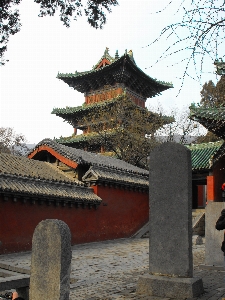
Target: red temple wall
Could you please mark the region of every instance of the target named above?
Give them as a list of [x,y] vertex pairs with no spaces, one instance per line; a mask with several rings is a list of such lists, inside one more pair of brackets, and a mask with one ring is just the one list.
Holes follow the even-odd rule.
[[33,232],[40,221],[47,219],[59,219],[64,221],[70,228],[72,237],[72,244],[77,244],[90,242],[129,237],[144,225],[148,220],[149,211],[148,204],[148,194],[116,189],[107,187],[95,187],[94,189],[103,200],[101,205],[97,209],[79,208],[69,208],[67,204],[65,207],[60,205],[58,207],[52,204],[49,206],[45,204],[32,204],[28,201],[26,204],[21,201],[15,202],[11,199],[6,202],[0,197],[0,234],[0,254],[31,250]]
[[222,185],[225,181],[225,158],[221,158],[218,163],[217,163],[213,169],[214,185],[214,201],[222,201],[222,192],[221,187]]
[[217,163],[213,169],[213,175],[209,176],[207,176],[207,199],[208,201],[212,201],[221,202],[222,200],[222,192],[221,187],[222,185],[225,181],[225,158],[221,158],[218,163]]
[[116,89],[106,90],[101,93],[93,94],[95,95],[90,95],[85,97],[85,103],[88,104],[92,104],[94,103],[103,101],[114,98],[123,93],[123,89],[122,88],[118,88]]
[[[116,97],[124,92],[124,89],[122,88],[116,88],[118,89],[113,89],[102,91],[102,93],[97,93],[93,95],[89,95],[85,97],[85,103],[87,104],[91,104],[115,98]],[[128,90],[127,93],[134,103],[141,107],[145,108],[145,101],[141,99],[137,96],[134,96],[131,92],[130,94]]]

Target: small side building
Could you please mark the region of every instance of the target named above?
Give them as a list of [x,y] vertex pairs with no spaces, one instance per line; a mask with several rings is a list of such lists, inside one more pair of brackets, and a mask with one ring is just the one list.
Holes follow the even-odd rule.
[[102,203],[99,207],[98,212],[100,219],[104,219],[104,228],[108,228],[108,232],[103,239],[111,239],[116,238],[129,237],[141,228],[148,220],[149,203],[148,202],[149,172],[118,159],[66,146],[49,139],[46,139],[38,143],[28,156],[32,160],[48,161],[54,166],[78,182],[84,183],[93,189],[94,193],[102,199]]
[[[211,132],[218,136],[222,141],[221,147],[213,154],[210,160],[211,167],[211,171],[207,179],[207,201],[214,201],[218,202],[222,201],[222,194],[221,187],[225,180],[225,146],[224,142],[225,136],[225,106],[209,107],[199,107],[194,104],[190,105],[190,118],[195,121],[199,122],[201,124]],[[224,64],[223,62],[217,64],[217,67],[220,66],[223,71]]]
[[191,150],[192,166],[192,189],[193,196],[192,209],[200,208],[204,208],[208,201],[222,201],[222,194],[221,187],[223,182],[225,182],[225,145],[223,141],[198,144],[194,144],[187,147]]

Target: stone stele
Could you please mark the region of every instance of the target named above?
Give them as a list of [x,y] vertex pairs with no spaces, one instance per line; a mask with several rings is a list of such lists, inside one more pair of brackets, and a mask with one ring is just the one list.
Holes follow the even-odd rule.
[[224,236],[224,230],[219,231],[215,229],[216,222],[221,215],[221,211],[225,208],[225,203],[223,202],[216,202],[208,201],[208,203],[206,207],[205,232],[205,268],[209,267],[209,269],[215,267],[220,267],[221,270],[224,270],[224,254],[221,250],[222,240],[223,242]]
[[192,236],[192,187],[191,152],[185,147],[175,143],[165,143],[154,149],[150,155],[149,176],[149,204],[150,208],[149,221],[149,275],[141,276],[138,281],[137,293],[153,296],[177,298],[192,298],[204,292],[202,280],[198,278],[193,278]]
[[60,220],[48,219],[39,223],[35,229],[32,241],[31,269],[29,299],[32,300],[49,299],[60,300],[69,300],[70,284],[69,286],[71,259],[72,255],[71,248],[71,237],[70,230],[66,223]]

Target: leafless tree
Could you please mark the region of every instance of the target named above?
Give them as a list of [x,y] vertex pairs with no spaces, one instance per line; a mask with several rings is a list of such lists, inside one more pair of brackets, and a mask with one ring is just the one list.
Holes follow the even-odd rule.
[[159,102],[157,108],[149,108],[152,110],[162,114],[168,114],[174,117],[175,121],[169,124],[166,124],[161,128],[156,131],[155,136],[158,139],[163,142],[176,142],[182,144],[189,144],[194,142],[201,136],[205,135],[207,132],[204,127],[197,122],[192,121],[189,117],[189,108],[184,106],[181,110],[176,107],[172,108],[169,112],[165,112],[161,104]]
[[28,151],[29,150],[26,144],[27,141],[24,135],[15,133],[14,129],[10,127],[0,127],[0,153],[10,153],[14,155],[19,155],[17,156],[25,155]]
[[162,29],[158,37],[152,42],[148,46],[158,43],[160,40],[165,39],[166,47],[158,58],[157,63],[163,60],[170,58],[175,55],[177,57],[175,64],[185,63],[185,68],[181,80],[181,89],[183,85],[186,77],[190,77],[196,80],[200,81],[206,59],[210,58],[213,63],[219,54],[221,58],[225,58],[225,8],[225,4],[224,0],[188,0],[176,1],[172,0],[165,8],[175,3],[179,3],[175,14],[182,15],[181,19],[177,22],[168,25]]

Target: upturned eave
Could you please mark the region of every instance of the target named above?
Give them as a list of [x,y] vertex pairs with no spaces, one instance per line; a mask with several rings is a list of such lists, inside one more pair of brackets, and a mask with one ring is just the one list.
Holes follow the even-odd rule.
[[104,67],[84,72],[66,73],[67,74],[58,73],[57,78],[63,81],[76,90],[82,93],[88,93],[88,92],[100,89],[105,85],[109,85],[113,86],[117,83],[123,83],[127,87],[146,98],[150,98],[155,96],[159,94],[163,91],[174,87],[171,83],[164,82],[154,79],[146,74],[139,68],[137,66],[128,54],[125,54],[110,64]]

